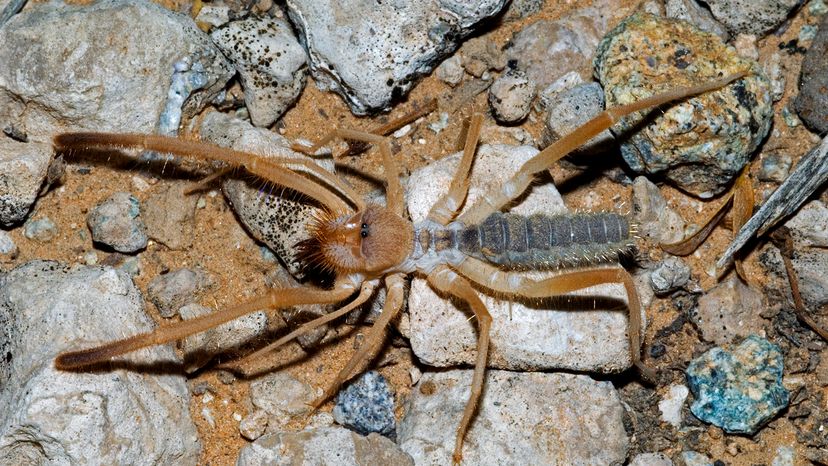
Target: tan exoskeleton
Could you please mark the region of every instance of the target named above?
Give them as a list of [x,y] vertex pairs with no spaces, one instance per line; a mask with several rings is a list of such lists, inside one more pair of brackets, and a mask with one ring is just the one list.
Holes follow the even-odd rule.
[[[243,304],[202,317],[161,327],[154,331],[84,350],[59,354],[54,365],[65,370],[92,365],[140,348],[172,342],[264,308],[284,308],[300,304],[328,304],[341,302],[358,292],[357,297],[342,308],[309,323],[250,356],[254,357],[273,349],[315,327],[337,318],[366,302],[383,279],[388,292],[382,312],[362,346],[313,405],[317,407],[330,398],[382,341],[385,328],[403,306],[405,277],[414,272],[424,275],[435,290],[467,301],[480,326],[471,393],[456,433],[453,461],[460,463],[464,438],[480,398],[487,358],[491,317],[473,286],[501,295],[540,298],[558,295],[604,283],[623,283],[628,297],[631,357],[634,364],[647,375],[651,372],[640,362],[640,303],[630,274],[610,258],[632,246],[630,223],[619,214],[534,215],[528,218],[500,212],[528,188],[535,175],[615,123],[623,116],[721,87],[747,74],[741,73],[697,86],[677,89],[630,104],[608,109],[533,157],[503,185],[489,191],[457,217],[469,189],[468,180],[483,116],[473,116],[461,161],[448,192],[432,208],[426,220],[413,225],[406,217],[403,191],[387,140],[373,134],[337,129],[313,147],[300,149],[312,153],[335,137],[364,141],[377,145],[384,159],[387,207],[365,203],[350,187],[313,163],[285,158],[262,159],[250,154],[199,143],[152,135],[89,133],[67,133],[54,137],[57,150],[124,147],[164,152],[202,160],[220,160],[238,166],[263,179],[305,195],[319,203],[323,212],[309,231],[311,238],[298,246],[308,266],[332,270],[336,278],[330,290],[307,286],[274,290]],[[566,259],[576,246],[578,251],[591,250],[611,263],[598,265],[593,261],[572,268]],[[561,272],[537,281],[518,275],[512,270],[550,268],[561,267]]]

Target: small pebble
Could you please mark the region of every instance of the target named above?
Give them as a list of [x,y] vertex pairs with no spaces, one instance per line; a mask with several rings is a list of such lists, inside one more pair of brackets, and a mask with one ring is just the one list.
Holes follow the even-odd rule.
[[41,242],[50,242],[58,233],[57,227],[53,221],[47,217],[43,217],[38,219],[29,219],[24,225],[24,236],[29,239],[35,240]]
[[629,464],[629,466],[673,466],[673,462],[669,457],[662,453],[642,453],[635,456]]
[[377,371],[369,371],[358,378],[338,394],[333,412],[336,422],[361,434],[377,433],[389,437],[395,437],[396,421],[394,413],[394,397],[386,380]]
[[497,120],[503,123],[516,123],[524,119],[529,113],[535,94],[535,87],[524,72],[516,70],[510,70],[494,81],[489,91],[489,103]]
[[96,251],[88,251],[83,255],[83,260],[86,265],[94,265],[98,263],[98,255]]
[[[604,95],[601,86],[595,82],[587,82],[550,95],[546,95],[545,102],[548,113],[546,124],[546,128],[550,136],[555,140],[562,138],[604,110]],[[609,130],[605,130],[588,142],[582,145],[577,151],[591,153],[613,142],[614,138]]]
[[160,275],[152,280],[148,286],[147,291],[148,297],[157,307],[162,317],[169,318],[175,315],[181,307],[197,299],[197,294],[213,285],[213,281],[207,273],[201,270],[179,269],[165,274]]
[[713,462],[710,458],[703,454],[699,453],[695,451],[685,451],[680,454],[685,466],[714,466]]
[[811,0],[808,4],[808,8],[809,12],[813,15],[823,15],[828,13],[828,7],[824,0]]
[[757,37],[752,34],[740,34],[736,36],[733,44],[739,56],[753,60],[758,60],[759,56],[759,52],[757,42]]
[[689,389],[684,385],[671,385],[668,394],[658,404],[658,408],[661,413],[661,420],[668,423],[677,429],[681,428],[682,420],[682,409],[685,401],[689,394]]
[[294,418],[305,415],[309,412],[309,405],[319,394],[309,385],[297,379],[287,372],[274,372],[255,380],[250,386],[250,396],[253,406],[265,411],[269,415],[268,424],[272,430],[279,430]]
[[768,0],[756,1],[734,0],[707,0],[703,3],[710,9],[714,17],[726,26],[732,34],[745,33],[755,34],[762,36],[771,32],[782,24],[788,17],[792,9],[800,4],[802,0]]
[[0,230],[0,255],[4,255],[9,256],[13,258],[17,255],[18,251],[17,247],[10,235],[4,230]]
[[703,339],[718,344],[730,343],[739,338],[761,333],[763,329],[763,320],[760,315],[766,307],[763,301],[762,294],[746,285],[734,275],[706,292],[698,301],[698,305],[691,313],[690,318],[699,329]]
[[673,243],[681,240],[684,236],[685,223],[681,216],[668,206],[666,201],[657,186],[643,176],[638,176],[633,183],[633,217],[640,227],[640,231],[643,236],[662,243]]
[[790,156],[784,153],[762,153],[760,161],[760,170],[757,177],[761,181],[782,183],[787,178],[792,164],[792,160]]
[[662,296],[670,293],[685,286],[688,282],[690,278],[690,268],[684,261],[677,257],[667,257],[656,265],[656,267],[650,275],[650,285],[655,293]]
[[803,42],[807,42],[813,40],[816,35],[817,31],[817,27],[812,25],[803,25],[798,35],[798,39],[800,43]]
[[427,124],[428,128],[435,132],[435,134],[438,134],[448,126],[449,116],[447,112],[440,112],[439,116],[437,121]]
[[822,20],[819,28],[802,62],[801,69],[799,93],[794,101],[794,107],[800,118],[811,129],[822,134],[828,131],[828,79],[828,16],[825,16]]
[[789,128],[794,128],[800,125],[801,121],[794,112],[791,111],[789,106],[787,105],[782,108],[782,112],[781,112],[783,120]]
[[437,68],[436,73],[437,78],[451,86],[455,86],[461,82],[464,74],[464,70],[462,66],[462,58],[456,54],[444,60]]
[[147,247],[148,241],[145,225],[141,216],[141,209],[138,199],[126,192],[116,192],[92,208],[87,216],[87,223],[91,232],[93,241],[108,246],[121,253],[134,253]]
[[263,435],[266,430],[268,423],[268,413],[261,409],[257,409],[242,419],[239,425],[240,434],[247,440],[253,441]]

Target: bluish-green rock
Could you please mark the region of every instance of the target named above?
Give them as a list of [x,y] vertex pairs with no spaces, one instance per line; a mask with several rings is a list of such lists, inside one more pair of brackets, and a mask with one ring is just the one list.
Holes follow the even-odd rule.
[[730,352],[720,347],[713,348],[691,362],[686,371],[688,384],[695,398],[690,408],[692,413],[701,420],[718,426],[730,433],[744,433],[751,434],[788,405],[790,393],[782,386],[783,364],[783,357],[778,347],[765,339],[752,334]]

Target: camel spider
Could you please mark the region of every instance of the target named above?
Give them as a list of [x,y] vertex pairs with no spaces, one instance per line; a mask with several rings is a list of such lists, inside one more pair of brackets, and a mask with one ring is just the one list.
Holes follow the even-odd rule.
[[[311,239],[297,245],[307,266],[324,268],[336,274],[334,284],[329,290],[307,286],[275,290],[234,307],[85,350],[61,353],[54,362],[58,369],[67,370],[93,365],[144,347],[172,342],[264,308],[282,308],[302,304],[335,304],[357,294],[356,298],[341,308],[311,322],[249,356],[266,353],[317,326],[343,315],[367,301],[382,279],[388,291],[382,312],[363,344],[322,395],[311,404],[315,409],[332,396],[380,342],[386,326],[402,308],[406,274],[421,273],[435,290],[466,300],[478,321],[479,333],[471,391],[456,433],[453,460],[461,462],[463,441],[480,398],[487,359],[491,317],[473,286],[502,295],[516,295],[531,298],[550,297],[604,283],[621,283],[628,294],[631,358],[634,365],[646,375],[653,372],[640,361],[640,302],[629,272],[609,259],[632,246],[630,222],[619,214],[536,215],[525,217],[500,212],[527,189],[535,175],[629,114],[725,86],[748,73],[742,72],[700,85],[676,89],[629,104],[608,109],[534,156],[506,183],[489,191],[458,217],[469,187],[468,178],[480,132],[482,114],[472,118],[461,161],[448,192],[432,207],[426,220],[413,225],[405,216],[404,197],[397,169],[386,138],[367,133],[337,128],[311,148],[294,145],[294,149],[312,153],[336,137],[375,144],[382,154],[388,207],[365,203],[348,185],[312,163],[285,158],[261,159],[255,155],[200,143],[153,135],[88,133],[64,133],[53,138],[57,150],[124,147],[164,152],[201,160],[219,160],[240,167],[265,180],[296,191],[320,203],[323,212],[310,229]],[[592,260],[538,281],[511,273],[516,269],[543,269],[567,265],[567,253],[587,249],[611,263],[597,264]]]

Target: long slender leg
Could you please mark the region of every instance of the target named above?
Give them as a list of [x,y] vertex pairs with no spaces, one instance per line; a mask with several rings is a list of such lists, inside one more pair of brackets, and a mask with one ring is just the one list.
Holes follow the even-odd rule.
[[643,364],[640,357],[641,331],[641,304],[631,275],[622,266],[590,267],[568,271],[545,279],[537,280],[522,276],[512,272],[506,272],[476,259],[468,258],[456,267],[459,272],[473,282],[499,293],[517,295],[533,298],[541,298],[560,295],[604,283],[619,283],[624,286],[628,297],[630,350],[632,362],[647,379],[656,380],[655,372]]
[[266,294],[240,305],[196,318],[161,327],[152,332],[138,335],[85,350],[61,353],[55,360],[55,367],[62,370],[73,369],[106,361],[114,357],[146,347],[172,342],[193,334],[202,332],[244,315],[266,308],[276,309],[301,304],[327,304],[342,301],[353,293],[357,285],[347,279],[337,283],[332,290],[322,290],[306,287],[272,290]]
[[293,144],[291,149],[310,154],[314,153],[334,139],[338,137],[344,139],[360,141],[370,143],[377,146],[383,158],[383,162],[385,170],[387,204],[397,215],[402,215],[404,211],[404,195],[399,178],[399,171],[391,155],[391,151],[390,144],[387,138],[379,135],[361,131],[337,128],[332,131],[311,147],[307,147],[299,144]]
[[322,395],[312,402],[312,408],[316,409],[337,392],[340,386],[349,379],[355,369],[369,357],[384,339],[385,329],[389,323],[398,313],[402,309],[404,294],[404,279],[402,274],[392,274],[386,278],[387,295],[382,313],[369,332],[365,342],[340,371]]
[[454,295],[466,301],[470,306],[478,321],[479,329],[477,352],[470,395],[463,413],[462,419],[456,433],[455,444],[453,455],[454,463],[459,464],[462,459],[462,447],[464,438],[480,398],[482,391],[489,345],[492,319],[490,314],[468,281],[445,266],[441,266],[436,269],[427,277],[430,284],[438,290]]
[[462,158],[448,192],[433,205],[429,213],[427,218],[442,225],[447,225],[455,217],[467,195],[469,186],[469,176],[474,155],[476,151],[483,119],[483,114],[476,114],[472,116],[467,134]]
[[[251,173],[273,183],[289,188],[316,200],[329,209],[335,212],[346,212],[350,210],[347,203],[333,192],[344,197],[359,207],[361,199],[354,191],[331,174],[310,161],[282,157],[266,159],[251,153],[228,149],[201,142],[183,140],[159,135],[100,133],[65,133],[56,136],[53,141],[58,150],[118,147],[142,149],[173,154],[200,160],[220,160],[236,166],[242,166]],[[334,192],[307,177],[299,175],[285,166],[291,167],[309,174],[324,182],[328,187],[333,188]]]
[[614,124],[621,118],[632,113],[723,87],[735,80],[745,76],[748,72],[740,72],[705,84],[689,87],[680,87],[667,92],[655,95],[630,104],[609,108],[545,149],[526,162],[512,178],[501,186],[493,188],[482,196],[464,213],[460,217],[460,221],[469,224],[479,223],[490,214],[499,210],[518,197],[527,189],[535,174],[549,168],[554,163]]
[[248,373],[251,363],[265,354],[269,353],[298,337],[309,332],[314,329],[346,314],[367,301],[376,289],[378,283],[374,280],[363,282],[359,295],[352,302],[333,312],[324,315],[307,323],[265,347],[245,356],[241,359],[221,366],[225,368],[238,368],[244,373]]

